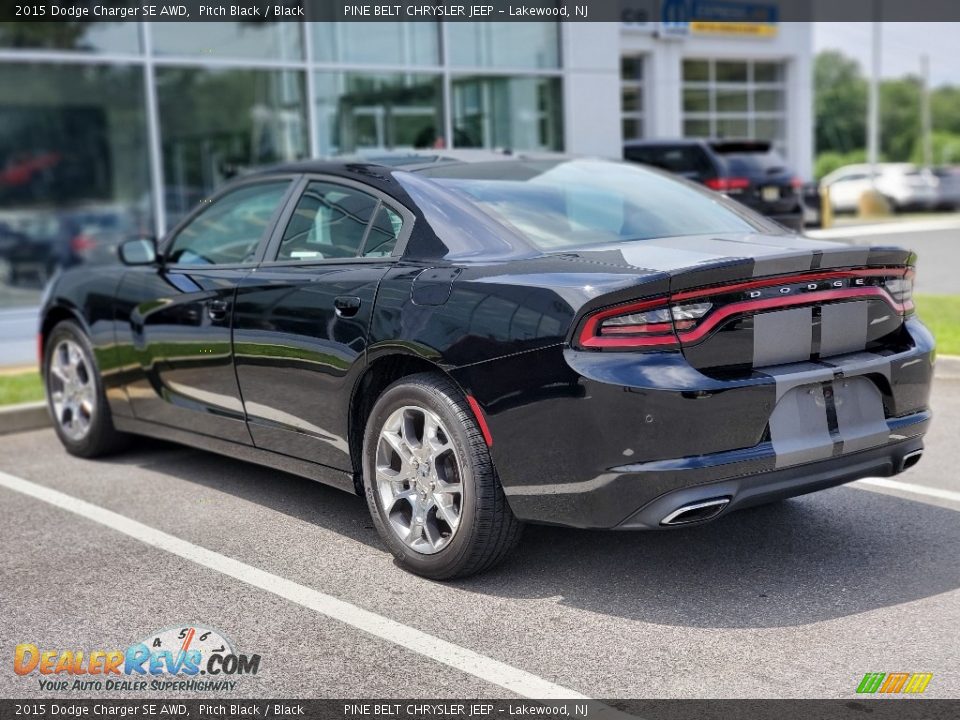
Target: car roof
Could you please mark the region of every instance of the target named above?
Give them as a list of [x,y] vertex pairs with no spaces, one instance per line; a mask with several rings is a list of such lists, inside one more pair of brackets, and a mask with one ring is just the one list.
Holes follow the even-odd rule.
[[768,141],[745,138],[713,138],[709,139],[683,138],[676,138],[672,139],[644,139],[625,141],[623,147],[628,148],[694,146],[707,147],[720,153],[753,152],[751,151],[768,152],[772,149],[772,143]]
[[623,143],[624,147],[648,147],[671,146],[701,146],[709,144],[709,140],[686,138],[657,138],[655,139],[642,139],[628,140]]
[[415,171],[440,165],[494,163],[527,160],[565,160],[573,157],[561,153],[539,152],[515,152],[508,150],[460,149],[431,152],[425,151],[369,153],[320,159],[311,159],[280,164],[258,169],[243,177],[291,173],[310,173],[340,175],[352,174],[364,167],[372,171],[378,168],[385,172],[393,170]]

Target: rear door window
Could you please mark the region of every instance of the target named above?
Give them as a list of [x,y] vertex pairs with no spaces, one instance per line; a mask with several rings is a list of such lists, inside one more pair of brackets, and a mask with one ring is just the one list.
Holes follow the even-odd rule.
[[[284,233],[277,257],[278,261],[305,260],[315,260],[356,257],[364,245],[371,219],[378,208],[379,200],[371,195],[353,188],[323,181],[315,181],[309,183],[299,200]],[[375,241],[382,245],[382,240]]]
[[375,216],[370,228],[363,250],[363,257],[383,257],[391,255],[399,238],[403,221],[399,214],[385,205],[381,205]]

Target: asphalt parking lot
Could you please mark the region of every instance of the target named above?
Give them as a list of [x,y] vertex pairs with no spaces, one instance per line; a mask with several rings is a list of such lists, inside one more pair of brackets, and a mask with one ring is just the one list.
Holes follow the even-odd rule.
[[[124,648],[157,630],[192,623],[218,629],[242,652],[262,655],[260,671],[220,697],[503,697],[573,693],[599,698],[744,697],[850,698],[866,671],[933,672],[926,697],[960,698],[960,486],[956,458],[956,429],[960,423],[960,377],[936,380],[934,411],[938,413],[922,463],[896,479],[909,485],[892,489],[859,483],[732,515],[702,528],[653,534],[588,532],[529,526],[520,547],[504,565],[485,575],[443,585],[400,572],[379,542],[362,499],[300,479],[208,453],[151,441],[106,462],[69,458],[49,430],[0,437],[0,646],[6,654],[25,641],[46,648]],[[39,688],[36,675],[21,677],[0,672],[0,697],[58,696]],[[100,693],[89,696],[132,697],[128,692]]]

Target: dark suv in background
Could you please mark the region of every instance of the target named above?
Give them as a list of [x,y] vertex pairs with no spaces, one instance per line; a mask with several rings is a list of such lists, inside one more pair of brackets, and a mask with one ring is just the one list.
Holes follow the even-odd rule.
[[739,140],[713,140],[641,140],[624,143],[624,156],[626,160],[660,168],[705,185],[728,196],[794,230],[801,231],[803,226],[802,182],[786,165],[782,157],[765,141]]

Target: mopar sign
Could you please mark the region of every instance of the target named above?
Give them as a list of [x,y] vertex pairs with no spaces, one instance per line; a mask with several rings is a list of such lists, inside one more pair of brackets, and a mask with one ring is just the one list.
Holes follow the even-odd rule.
[[659,32],[662,37],[685,37],[691,33],[700,34],[714,33],[736,35],[771,36],[776,34],[779,17],[779,8],[776,4],[759,2],[738,2],[734,0],[661,0],[625,0],[621,6],[621,21],[631,27],[643,27],[653,30],[657,24],[651,21],[659,17]]

